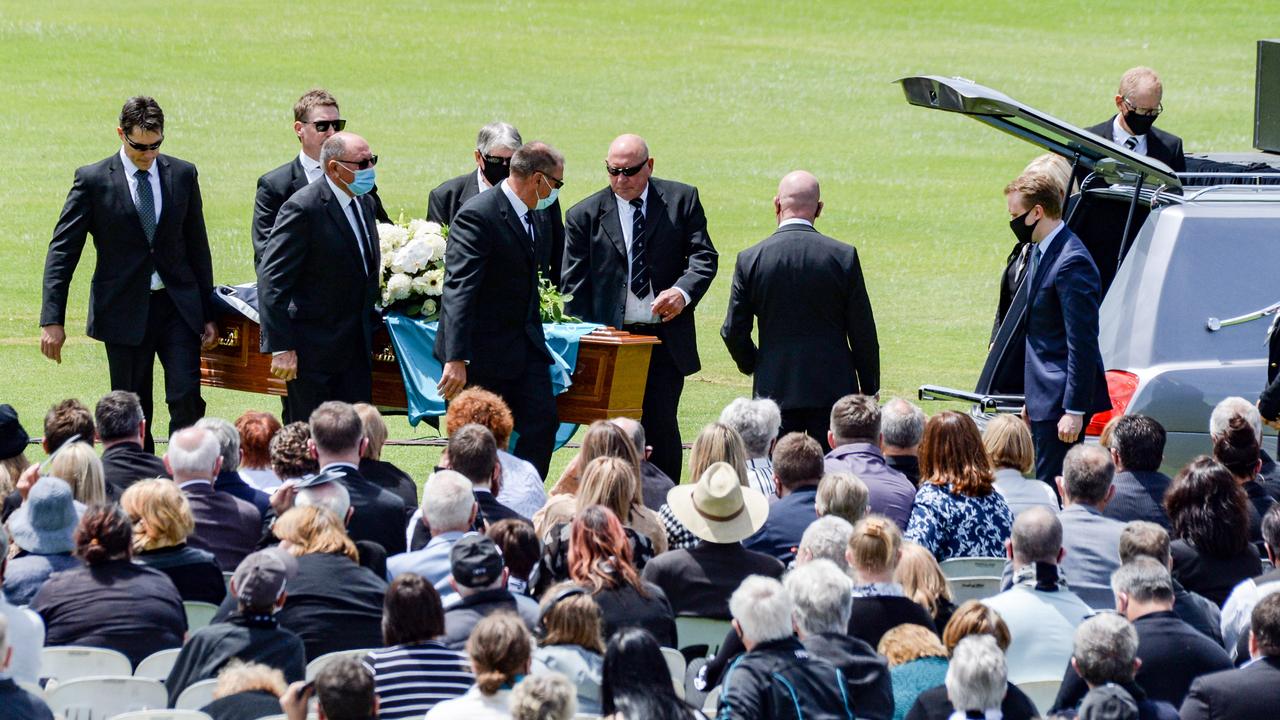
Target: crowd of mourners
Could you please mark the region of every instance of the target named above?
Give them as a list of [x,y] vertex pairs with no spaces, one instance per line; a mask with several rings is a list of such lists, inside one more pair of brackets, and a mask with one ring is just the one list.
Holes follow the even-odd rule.
[[[780,408],[768,399],[737,399],[693,441],[684,484],[650,463],[643,425],[627,419],[593,423],[581,435],[581,448],[554,483],[511,453],[512,415],[498,395],[473,387],[449,403],[442,459],[423,484],[381,457],[388,429],[375,407],[332,402],[287,427],[266,412],[247,412],[232,422],[210,417],[171,435],[162,457],[145,451],[143,410],[133,393],[112,391],[91,410],[76,399],[59,402],[44,417],[39,466],[27,460],[32,440],[9,405],[0,406],[0,490],[6,532],[0,533],[0,718],[52,718],[39,689],[59,680],[41,669],[42,649],[56,645],[118,650],[135,666],[158,651],[181,648],[164,685],[172,704],[192,684],[215,679],[214,700],[202,710],[217,720],[317,716],[331,720],[382,718],[567,720],[577,715],[622,719],[751,718],[1272,718],[1280,704],[1280,482],[1280,470],[1261,448],[1262,422],[1254,404],[1228,397],[1211,413],[1209,450],[1169,477],[1161,472],[1167,433],[1149,416],[1121,415],[1106,425],[1099,442],[1072,447],[1054,486],[1027,476],[1034,464],[1030,432],[1017,416],[997,416],[980,427],[970,415],[946,410],[929,417],[909,401],[848,395],[832,407],[827,438],[779,434]],[[956,577],[1000,575],[980,598],[958,602]],[[188,627],[188,602],[217,605],[211,624]],[[307,682],[307,663],[333,653],[328,662]]]

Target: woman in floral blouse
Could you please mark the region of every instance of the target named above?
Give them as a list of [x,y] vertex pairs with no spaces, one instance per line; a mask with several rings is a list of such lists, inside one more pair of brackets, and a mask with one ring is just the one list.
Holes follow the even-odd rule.
[[995,491],[992,467],[975,422],[964,413],[945,411],[932,416],[927,422],[919,455],[922,482],[916,496],[905,538],[928,549],[940,562],[953,557],[1003,557],[1013,521],[1012,513],[1003,497]]

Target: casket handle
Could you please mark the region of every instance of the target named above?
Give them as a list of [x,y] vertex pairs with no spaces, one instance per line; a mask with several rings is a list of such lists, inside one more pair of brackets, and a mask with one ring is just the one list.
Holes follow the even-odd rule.
[[218,339],[218,345],[222,347],[231,348],[238,348],[241,344],[240,328],[234,326],[224,328]]
[[386,344],[374,356],[374,360],[378,362],[391,363],[397,363],[398,360],[395,352],[393,348],[390,344]]

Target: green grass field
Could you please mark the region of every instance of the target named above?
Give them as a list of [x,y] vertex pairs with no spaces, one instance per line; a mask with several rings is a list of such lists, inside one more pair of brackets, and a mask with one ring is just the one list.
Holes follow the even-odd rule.
[[[68,341],[61,367],[43,359],[38,350],[40,287],[45,250],[75,168],[116,152],[115,118],[124,99],[136,93],[156,96],[167,114],[165,151],[199,166],[217,283],[252,279],[249,227],[256,178],[298,152],[290,127],[292,102],[306,89],[323,85],[337,96],[350,129],[365,136],[380,156],[379,187],[389,211],[422,216],[430,188],[468,168],[477,127],[498,117],[563,150],[567,159],[564,207],[605,185],[602,160],[610,139],[635,131],[650,141],[656,174],[698,185],[721,260],[720,275],[697,310],[704,370],[686,385],[681,420],[688,440],[732,398],[750,392],[750,380],[738,374],[718,338],[735,253],[771,233],[775,184],[789,169],[806,168],[821,178],[826,206],[819,229],[858,246],[879,325],[884,391],[909,396],[924,381],[971,386],[984,355],[999,271],[1011,244],[1000,190],[1037,150],[965,118],[908,107],[894,79],[911,74],[963,75],[1081,126],[1107,118],[1119,74],[1137,63],[1155,66],[1165,78],[1163,127],[1183,136],[1188,150],[1247,150],[1251,142],[1256,28],[1277,9],[1274,3],[956,2],[566,2],[122,2],[0,0],[0,132],[5,149],[0,179],[0,401],[12,403],[34,435],[49,404],[71,395],[91,404],[108,389],[104,349],[82,334],[93,250],[83,256],[68,311]],[[207,389],[210,414],[233,418],[247,408],[279,410],[275,398]],[[435,458],[434,450],[396,448],[389,457],[422,479]],[[393,439],[432,433],[392,419]]]

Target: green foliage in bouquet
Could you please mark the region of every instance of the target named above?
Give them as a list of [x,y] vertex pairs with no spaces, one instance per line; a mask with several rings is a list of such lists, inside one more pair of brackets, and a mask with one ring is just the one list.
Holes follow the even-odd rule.
[[566,304],[574,298],[571,294],[562,294],[551,281],[543,277],[540,272],[538,276],[540,312],[542,323],[571,323],[580,322],[579,318],[567,314],[565,310]]

